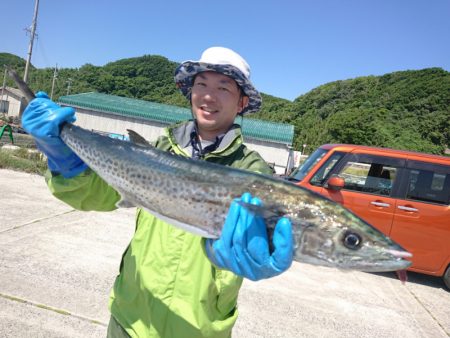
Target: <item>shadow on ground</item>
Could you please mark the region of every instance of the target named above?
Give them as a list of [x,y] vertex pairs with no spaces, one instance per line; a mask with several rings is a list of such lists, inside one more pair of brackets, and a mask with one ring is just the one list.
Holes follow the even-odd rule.
[[[407,283],[413,283],[446,290],[446,291],[450,292],[450,290],[446,287],[442,277],[438,277],[419,273],[408,271],[407,274]],[[396,272],[380,272],[378,273],[370,273],[375,275],[382,276],[395,279],[398,279]]]

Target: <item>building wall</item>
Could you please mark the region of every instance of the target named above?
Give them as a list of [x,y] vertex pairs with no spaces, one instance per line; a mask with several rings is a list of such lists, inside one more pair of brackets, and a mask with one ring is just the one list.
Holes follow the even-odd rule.
[[[163,128],[167,126],[166,124],[135,118],[88,110],[80,108],[76,108],[76,124],[85,129],[128,136],[127,129],[131,129],[139,134],[151,142],[155,141],[159,136],[163,134]],[[251,139],[247,137],[245,143],[249,149],[255,150],[263,157],[265,161],[274,166],[276,174],[284,174],[285,172],[289,157],[289,150],[287,145]]]
[[127,128],[136,132],[151,142],[155,141],[159,136],[163,134],[163,129],[166,125],[160,123],[137,118],[133,118],[129,117],[87,110],[86,109],[76,108],[76,118],[77,116],[76,124],[86,129],[123,135],[128,136]]
[[11,117],[18,117],[22,108],[22,105],[21,98],[17,96],[13,93],[8,90],[7,88],[3,90],[3,96],[1,95],[2,91],[1,86],[0,89],[0,101],[7,101],[9,102],[9,106],[8,110],[7,115]]
[[289,159],[289,150],[287,146],[288,145],[276,143],[261,141],[248,138],[244,138],[245,143],[249,149],[256,151],[263,157],[265,161],[274,166],[275,174],[284,174],[286,169],[287,164]]

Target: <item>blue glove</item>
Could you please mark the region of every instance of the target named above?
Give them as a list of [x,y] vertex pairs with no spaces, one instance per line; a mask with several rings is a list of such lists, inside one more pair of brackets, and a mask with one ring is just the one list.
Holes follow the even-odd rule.
[[205,248],[208,257],[213,264],[220,268],[230,270],[236,274],[254,281],[272,277],[280,274],[286,270],[291,266],[293,257],[293,244],[292,225],[288,218],[280,218],[276,225],[273,235],[273,243],[274,251],[270,253],[266,226],[263,218],[250,211],[243,204],[248,204],[261,205],[261,201],[257,198],[252,198],[251,193],[244,193],[240,200],[233,201],[230,207],[220,238],[215,240],[211,239],[207,239]]
[[74,109],[70,107],[61,107],[49,99],[46,93],[42,92],[38,92],[35,99],[30,102],[23,113],[22,120],[22,127],[30,134],[34,137],[37,147],[45,154],[48,159],[48,166],[51,172],[55,174],[60,174],[67,178],[74,177],[87,169],[87,165],[59,138],[61,126],[66,122],[75,122]]

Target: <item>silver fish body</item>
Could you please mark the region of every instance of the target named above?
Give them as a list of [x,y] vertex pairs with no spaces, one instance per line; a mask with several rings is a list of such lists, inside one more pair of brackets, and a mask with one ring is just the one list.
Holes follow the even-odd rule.
[[246,205],[256,213],[264,217],[268,228],[273,230],[277,220],[284,216],[289,217],[293,226],[293,233],[295,250],[294,255],[295,260],[312,264],[365,271],[393,271],[407,268],[411,263],[404,259],[412,256],[389,238],[340,205],[320,195],[283,180],[259,174],[202,161],[198,161],[171,154],[157,149],[111,138],[93,133],[71,124],[65,124],[61,132],[61,138],[86,164],[121,194],[122,200],[119,206],[135,206],[144,208],[153,214],[174,225],[201,236],[212,238],[219,237],[231,202],[246,192],[258,197],[264,203],[261,207]]

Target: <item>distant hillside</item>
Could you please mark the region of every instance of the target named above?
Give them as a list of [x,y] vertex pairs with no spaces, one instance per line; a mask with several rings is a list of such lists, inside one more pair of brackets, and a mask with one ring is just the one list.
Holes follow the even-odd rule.
[[[124,59],[109,63],[104,66],[95,66],[91,64],[86,64],[79,68],[64,68],[58,69],[53,98],[55,99],[63,95],[94,91],[115,95],[135,98],[187,107],[187,102],[174,85],[173,76],[177,63],[169,61],[166,57],[145,55],[140,57]],[[32,69],[29,75],[29,85],[34,91],[41,90],[51,93],[54,69],[50,68]],[[24,67],[14,67],[18,60],[10,59],[14,62],[13,66],[22,76]],[[13,85],[10,80],[9,85]]]
[[[380,146],[442,154],[450,144],[450,73],[440,68],[431,68],[414,71],[404,71],[391,73],[380,76],[369,76],[324,84],[299,97],[292,102],[263,93],[263,105],[261,111],[252,117],[279,122],[295,124],[294,149],[301,149],[301,144],[307,144],[307,153],[323,143],[351,143]],[[54,100],[63,95],[94,91],[186,107],[190,105],[176,88],[173,82],[173,73],[178,64],[162,56],[154,55],[146,55],[141,57],[123,59],[100,66],[86,64],[79,68],[69,68],[59,69],[54,92]],[[50,68],[40,69],[31,68],[29,84],[33,90],[44,90],[50,94],[54,70]],[[8,53],[0,53],[0,62],[11,65],[23,74],[24,60]]]
[[[3,65],[9,65],[15,69],[20,70],[24,70],[26,62],[25,60],[13,54],[7,53],[0,53],[0,65],[3,69]],[[34,68],[31,64],[30,68]]]
[[292,116],[286,121],[296,125],[296,147],[300,148],[300,144],[307,144],[313,147],[326,143],[340,142],[389,147],[400,149],[405,149],[437,154],[444,154],[445,148],[450,146],[450,73],[439,68],[423,69],[425,70],[396,72],[380,76],[362,77],[350,80],[332,82],[321,86],[294,100]]

